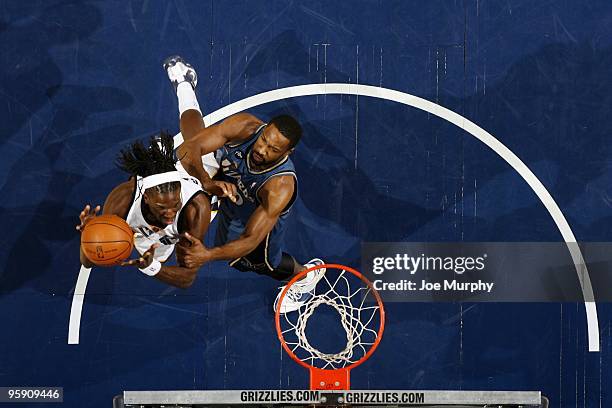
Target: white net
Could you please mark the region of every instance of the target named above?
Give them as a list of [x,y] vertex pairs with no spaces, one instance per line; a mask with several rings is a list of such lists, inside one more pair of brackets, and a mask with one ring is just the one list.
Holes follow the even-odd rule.
[[[322,369],[336,369],[348,367],[363,358],[378,338],[381,319],[380,307],[372,293],[373,289],[357,276],[343,269],[329,269],[310,293],[311,297],[299,310],[281,315],[280,319],[282,336],[286,344],[298,359],[312,366]],[[343,350],[332,352],[323,352],[309,338],[309,334],[319,340],[335,336],[337,339],[340,326],[344,332],[340,337],[345,344]],[[334,324],[329,325],[329,320],[316,323],[317,315],[322,312],[336,314]],[[313,325],[313,320],[316,327],[312,328],[308,325]]]

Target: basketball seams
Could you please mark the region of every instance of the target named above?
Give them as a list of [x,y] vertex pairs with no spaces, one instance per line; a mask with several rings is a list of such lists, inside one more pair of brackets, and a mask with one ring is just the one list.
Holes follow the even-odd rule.
[[[85,231],[86,230],[88,226],[99,225],[107,225],[115,227],[127,233],[132,234],[134,233],[132,229],[130,227],[128,232],[123,226],[121,226],[108,222],[101,222],[91,221],[87,224],[86,224],[83,231]],[[124,221],[126,220],[120,219]]]
[[[122,260],[128,258],[132,251],[134,246],[133,239],[134,233],[125,220],[113,214],[103,214],[90,221],[83,230],[81,237],[81,245],[86,255],[91,261],[100,266],[113,266],[118,264]],[[97,257],[97,252],[100,247],[103,253],[102,257]]]

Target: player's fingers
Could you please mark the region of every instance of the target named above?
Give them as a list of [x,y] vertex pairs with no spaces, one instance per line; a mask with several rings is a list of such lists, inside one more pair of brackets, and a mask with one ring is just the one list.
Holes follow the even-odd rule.
[[159,243],[155,243],[153,244],[152,244],[146,252],[149,253],[153,253],[155,249],[159,247],[160,246]]
[[187,268],[193,268],[194,266],[193,261],[192,263],[191,257],[187,256],[185,256],[183,260],[184,264]]
[[183,235],[184,238],[188,240],[191,244],[195,244],[197,240],[197,239],[192,236],[187,232],[186,231]]
[[121,266],[125,266],[134,265],[138,263],[138,260],[136,259],[130,259],[132,260],[125,261],[120,264]]
[[234,191],[231,187],[231,183],[230,185],[226,185],[224,186],[225,196],[229,198],[231,201],[235,203],[236,201],[236,196]]
[[229,182],[230,198],[233,202],[236,202],[237,200],[237,189],[235,185],[230,183]]
[[140,259],[144,258],[144,264],[149,264],[153,261],[155,249],[158,247],[158,244],[154,244],[142,255],[144,256]]
[[86,225],[89,222],[90,218],[86,216],[86,217],[81,218],[80,221],[81,221],[80,224],[77,229],[82,230]]
[[88,203],[84,208],[79,215],[80,222],[80,226],[76,228],[81,231],[87,222],[88,222],[97,215],[101,208],[99,205],[95,207],[93,215],[90,211],[91,207]]
[[234,186],[230,183],[225,182],[221,182],[220,185],[223,191],[223,197],[228,197],[231,201],[235,202],[236,201],[234,189],[232,187]]
[[232,195],[225,185],[221,184],[220,186],[222,191],[222,196],[225,197]]

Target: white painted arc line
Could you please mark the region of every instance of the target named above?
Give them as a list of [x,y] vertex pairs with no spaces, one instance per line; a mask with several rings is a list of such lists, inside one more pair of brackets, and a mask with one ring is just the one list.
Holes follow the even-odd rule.
[[85,266],[81,266],[78,277],[73,296],[70,317],[68,335],[68,344],[79,344],[80,323],[83,303],[87,285],[90,274],[91,268],[86,268]]
[[326,83],[294,86],[270,91],[249,97],[226,106],[206,116],[204,123],[213,124],[239,112],[261,105],[283,99],[324,94],[343,94],[365,96],[393,101],[426,111],[450,122],[469,133],[481,141],[495,152],[516,170],[536,194],[553,219],[568,247],[575,266],[585,301],[589,346],[589,351],[596,352],[600,350],[598,317],[590,278],[580,249],[575,245],[576,239],[567,221],[559,207],[546,188],[529,168],[523,163],[521,159],[496,138],[474,123],[453,111],[425,99],[406,93],[390,89],[358,84]]
[[[420,97],[394,90],[366,85],[335,83],[301,85],[278,89],[251,96],[226,106],[204,117],[204,123],[208,126],[239,112],[264,104],[288,98],[326,94],[342,94],[366,96],[393,101],[417,108],[428,112],[450,122],[469,133],[481,141],[494,151],[517,171],[533,190],[549,212],[568,246],[578,275],[585,301],[585,309],[587,320],[589,351],[596,352],[600,350],[598,316],[590,279],[582,254],[576,243],[576,239],[568,223],[557,204],[545,187],[527,166],[509,149],[493,136],[469,120],[450,110]],[[182,144],[182,134],[175,136],[175,146]]]

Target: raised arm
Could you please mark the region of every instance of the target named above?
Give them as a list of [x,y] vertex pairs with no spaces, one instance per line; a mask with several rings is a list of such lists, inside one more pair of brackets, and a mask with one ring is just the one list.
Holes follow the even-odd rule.
[[[178,229],[198,238],[202,238],[206,232],[210,221],[210,206],[206,198],[200,194],[192,199],[190,203],[183,209],[182,222]],[[182,288],[187,288],[191,286],[195,280],[199,267],[186,267],[177,253],[177,257],[178,265],[162,265],[161,270],[154,276],[159,280],[171,285]]]
[[267,234],[271,232],[279,217],[290,202],[294,192],[295,184],[293,176],[286,175],[272,178],[263,186],[259,193],[260,204],[255,210],[249,219],[242,235],[237,239],[222,246],[206,249],[200,241],[191,238],[192,246],[180,249],[185,264],[189,266],[199,266],[207,262],[218,260],[232,260],[246,255],[255,249],[265,238]]
[[251,114],[245,113],[239,113],[228,118],[221,123],[204,128],[190,140],[183,143],[177,150],[177,155],[186,171],[191,175],[199,179],[203,186],[210,184],[210,178],[204,169],[202,162],[202,156],[215,151],[227,143],[238,143],[250,137],[263,122]]

